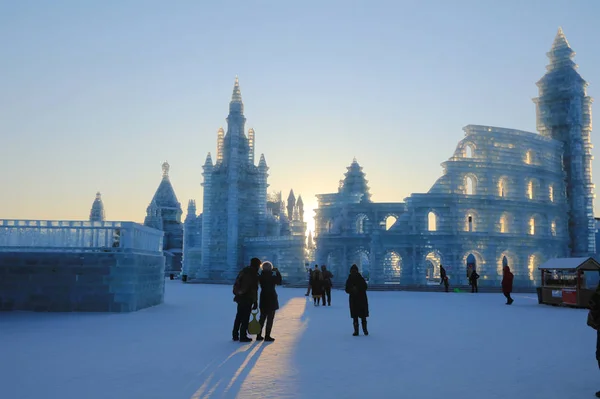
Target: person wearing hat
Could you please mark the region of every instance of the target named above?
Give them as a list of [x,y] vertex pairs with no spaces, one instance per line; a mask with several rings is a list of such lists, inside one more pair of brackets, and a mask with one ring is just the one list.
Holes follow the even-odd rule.
[[[275,340],[271,335],[275,314],[279,307],[278,296],[276,290],[276,286],[281,284],[282,280],[282,276],[277,268],[267,261],[261,265],[262,271],[259,277],[259,281],[261,289],[259,306],[260,312],[259,322],[261,327],[261,331],[257,336],[256,340],[259,341],[263,340],[267,342],[271,342]],[[262,335],[262,330],[266,323],[265,334],[264,339]]]

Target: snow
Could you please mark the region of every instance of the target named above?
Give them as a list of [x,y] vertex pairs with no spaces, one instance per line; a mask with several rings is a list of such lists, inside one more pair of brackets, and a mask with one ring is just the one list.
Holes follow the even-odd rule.
[[515,295],[515,304],[507,307],[501,294],[391,292],[370,292],[369,336],[353,337],[346,293],[333,290],[333,307],[315,307],[306,298],[302,289],[279,289],[281,309],[277,313],[273,332],[276,342],[243,344],[230,340],[235,309],[230,286],[183,284],[179,281],[167,281],[165,304],[129,314],[0,313],[0,398],[120,399],[281,398],[483,398],[540,398],[591,397],[600,387],[599,370],[594,356],[596,334],[586,323],[586,310],[538,305],[535,295]]

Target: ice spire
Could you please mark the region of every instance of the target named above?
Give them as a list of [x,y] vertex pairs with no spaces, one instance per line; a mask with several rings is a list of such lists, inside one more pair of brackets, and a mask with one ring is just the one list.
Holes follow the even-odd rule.
[[238,77],[236,75],[232,96],[230,103],[230,114],[243,114],[244,109]]
[[168,162],[166,160],[162,165],[163,176],[163,180],[164,178],[168,179],[169,175],[170,166]]
[[369,202],[371,195],[369,191],[368,182],[365,178],[365,174],[355,157],[352,163],[347,169],[344,180],[340,181],[339,192],[346,194],[363,194],[363,201]]
[[105,221],[105,215],[103,203],[101,197],[101,193],[97,191],[96,196],[96,197],[91,208],[89,220],[92,221]]
[[296,205],[296,199],[292,189],[289,194],[288,196],[287,203],[287,214],[288,218],[290,221],[294,220],[293,215],[294,217],[294,208]]
[[189,222],[195,220],[196,216],[196,210],[197,212],[196,204],[195,200],[191,199],[190,199],[188,203],[186,222]]
[[546,67],[548,71],[565,67],[577,68],[577,65],[571,60],[575,55],[575,51],[571,48],[565,35],[561,27],[560,26],[551,48],[547,55],[551,63]]
[[212,168],[213,164],[212,161],[211,154],[212,153],[208,152],[205,162],[204,166],[205,168],[208,167]]
[[300,195],[297,200],[297,204],[299,215],[299,219],[300,221],[304,221],[304,212],[303,201],[301,195]]

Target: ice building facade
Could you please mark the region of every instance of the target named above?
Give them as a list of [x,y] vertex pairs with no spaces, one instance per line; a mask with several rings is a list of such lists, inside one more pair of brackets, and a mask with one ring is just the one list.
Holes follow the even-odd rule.
[[305,235],[304,209],[301,197],[296,198],[292,190],[284,204],[280,193],[268,195],[268,167],[263,154],[255,165],[255,133],[252,128],[245,133],[245,117],[239,82],[236,77],[227,120],[227,133],[221,127],[217,133],[217,154],[214,162],[209,152],[203,167],[203,194],[202,213],[198,215],[195,201],[191,200],[188,205],[188,212],[184,224],[183,275],[192,280],[220,282],[233,281],[241,268],[249,263],[250,258],[255,257],[273,262],[288,281],[304,277]]
[[458,144],[454,153],[443,165],[443,174],[427,193],[410,195],[403,203],[372,203],[364,173],[355,159],[336,193],[319,195],[316,213],[316,259],[318,263],[327,264],[338,280],[345,277],[351,264],[355,263],[376,283],[397,283],[403,285],[420,285],[439,283],[439,267],[442,263],[450,276],[452,284],[467,284],[467,265],[473,265],[481,276],[480,285],[498,286],[501,280],[502,264],[508,264],[515,275],[515,286],[528,287],[536,285],[539,278],[538,266],[549,258],[590,255],[595,253],[595,222],[593,214],[594,189],[591,167],[591,98],[586,95],[586,83],[577,72],[572,58],[574,54],[560,28],[548,56],[550,61],[545,75],[538,83],[539,97],[534,99],[537,109],[537,133],[487,126],[469,125],[464,128],[465,136]]
[[162,163],[162,179],[147,209],[144,225],[164,232],[163,249],[165,257],[165,273],[168,274],[181,272],[182,267],[183,239],[183,225],[181,221],[182,211],[181,205],[177,199],[174,189],[170,181],[169,174],[170,166],[168,162]]
[[101,222],[105,221],[105,215],[104,206],[102,201],[101,194],[100,192],[96,192],[96,197],[92,205],[89,218],[89,221],[96,221]]

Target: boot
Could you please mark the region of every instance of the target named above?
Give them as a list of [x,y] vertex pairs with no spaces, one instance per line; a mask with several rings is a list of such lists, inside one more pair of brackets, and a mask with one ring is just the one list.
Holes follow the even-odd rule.
[[511,305],[514,301],[511,297],[508,302],[508,305]]
[[364,319],[362,321],[362,329],[365,336],[368,336],[369,334],[367,328],[367,321],[368,320]]
[[358,336],[359,334],[359,326],[358,321],[354,321],[353,323],[354,331],[353,336]]
[[600,391],[599,391],[595,393],[595,396],[599,398],[600,398]]
[[264,339],[261,334],[262,333],[259,333],[256,338],[256,341],[260,341],[264,340]]
[[272,342],[276,340],[272,337],[268,336],[267,335],[264,339],[265,342]]

